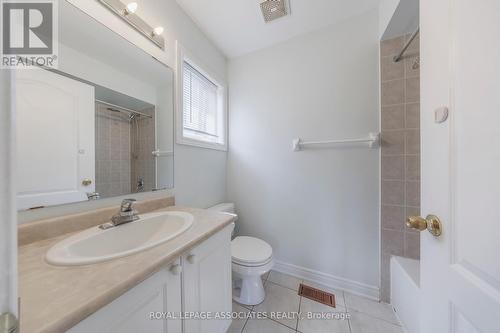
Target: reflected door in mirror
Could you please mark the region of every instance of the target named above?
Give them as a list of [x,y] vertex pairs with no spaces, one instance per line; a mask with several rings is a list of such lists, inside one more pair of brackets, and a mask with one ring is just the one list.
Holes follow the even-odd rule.
[[84,83],[41,69],[17,70],[16,77],[17,126],[17,169],[18,209],[25,209],[87,200],[87,193],[95,191],[94,103],[94,87]]

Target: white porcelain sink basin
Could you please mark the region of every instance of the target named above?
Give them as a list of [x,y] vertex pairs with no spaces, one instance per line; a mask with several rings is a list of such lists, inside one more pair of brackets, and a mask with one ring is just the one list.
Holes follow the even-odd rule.
[[192,215],[185,212],[170,211],[145,214],[141,214],[139,220],[105,230],[95,227],[83,231],[65,239],[53,246],[46,254],[46,259],[49,264],[64,266],[83,265],[97,263],[133,254],[149,249],[160,244],[168,241],[178,236],[189,229],[192,224],[194,219]]

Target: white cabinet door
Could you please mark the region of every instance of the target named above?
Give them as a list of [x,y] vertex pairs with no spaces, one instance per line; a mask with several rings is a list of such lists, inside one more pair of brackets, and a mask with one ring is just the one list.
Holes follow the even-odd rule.
[[162,270],[146,280],[74,327],[66,332],[71,333],[114,333],[118,332],[123,333],[182,333],[182,321],[179,319],[151,319],[151,313],[171,313],[179,316],[182,309],[181,304],[181,284],[180,261],[179,259],[167,268]]
[[[231,258],[231,251],[230,247],[231,235],[234,225],[230,225],[192,250],[182,258],[183,262],[183,288],[184,312],[199,314],[229,312],[232,310]],[[225,333],[231,322],[230,320],[204,320],[186,319],[184,322],[184,333]]]
[[[443,222],[443,234],[437,239],[425,230],[421,239],[421,288],[422,292],[421,317],[421,333],[468,332],[499,333],[500,297],[500,213],[497,207],[500,196],[500,150],[495,144],[500,122],[500,40],[498,36],[500,29],[500,2],[496,0],[421,0],[420,4],[421,16],[421,81],[422,103],[421,122],[422,144],[422,213],[437,215]],[[435,110],[444,106],[449,106],[449,120],[435,121]]]
[[[87,200],[86,192],[95,192],[95,106],[94,87],[43,69],[31,69],[16,71],[17,145],[17,177],[18,209],[60,204]],[[81,183],[85,179],[90,179],[93,184],[85,186]]]

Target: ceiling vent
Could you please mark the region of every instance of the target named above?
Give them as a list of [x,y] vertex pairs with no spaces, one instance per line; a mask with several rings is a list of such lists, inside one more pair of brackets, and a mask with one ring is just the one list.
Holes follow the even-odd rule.
[[287,0],[268,0],[261,2],[260,6],[266,23],[277,19],[285,16],[289,14],[289,7],[287,4]]

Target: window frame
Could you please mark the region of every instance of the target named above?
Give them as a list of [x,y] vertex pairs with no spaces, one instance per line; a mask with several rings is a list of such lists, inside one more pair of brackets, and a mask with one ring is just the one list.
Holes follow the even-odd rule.
[[[176,113],[176,143],[182,145],[186,145],[209,149],[224,151],[228,151],[228,122],[227,99],[227,84],[212,72],[200,61],[181,45],[177,42],[176,75]],[[218,117],[222,116],[221,136],[223,137],[222,143],[210,142],[190,137],[184,135],[184,125],[183,121],[184,101],[183,97],[184,77],[184,62],[186,62],[197,71],[217,86],[218,110]]]

